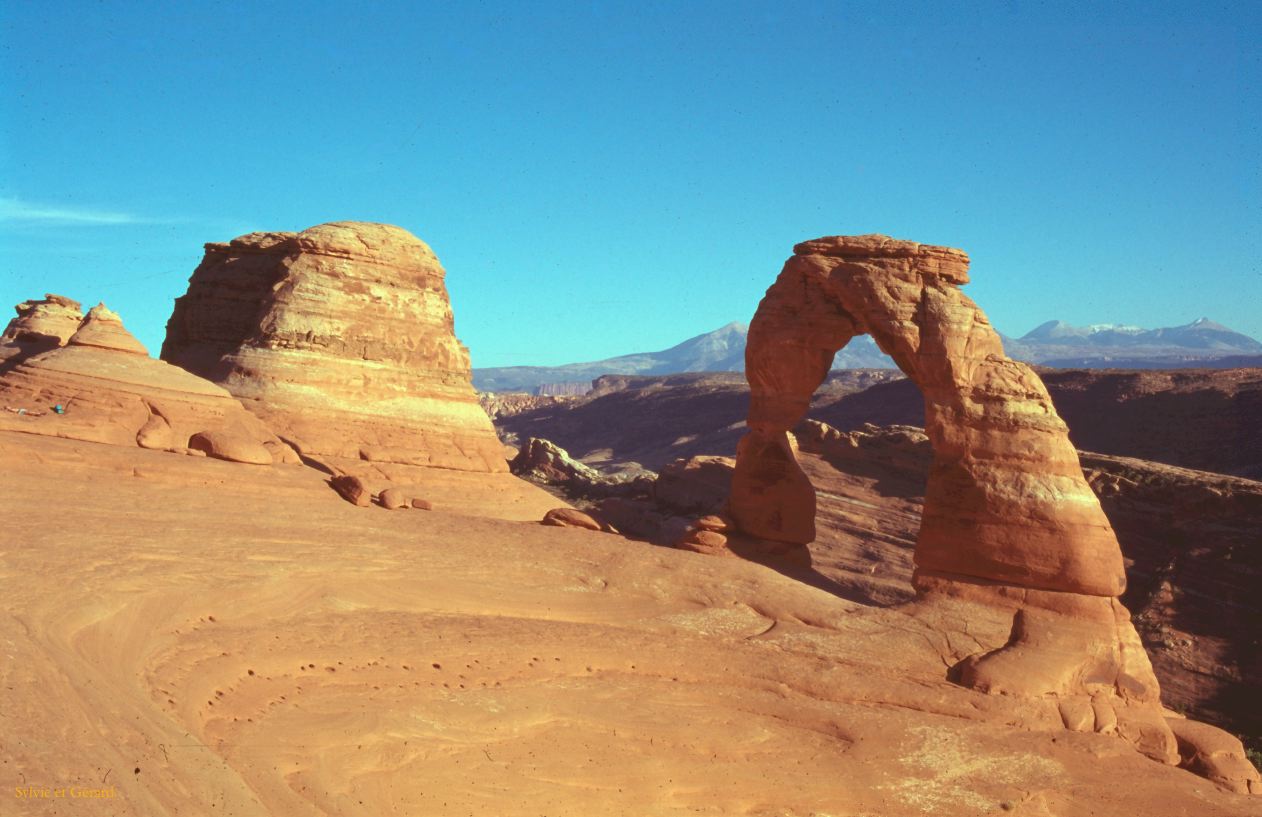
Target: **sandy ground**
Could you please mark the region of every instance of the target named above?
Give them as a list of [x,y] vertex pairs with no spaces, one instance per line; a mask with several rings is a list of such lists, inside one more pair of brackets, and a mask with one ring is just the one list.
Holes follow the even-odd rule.
[[20,434],[0,433],[0,576],[3,580],[0,681],[0,814],[129,815],[777,815],[1189,815],[1262,815],[1261,799],[1229,795],[1187,772],[1148,761],[1116,738],[1064,732],[1038,706],[951,686],[931,638],[904,614],[850,603],[755,564],[659,548],[609,535],[485,517],[502,499],[523,515],[529,493],[434,475],[433,495],[447,494],[433,512],[357,508],[337,498],[317,471],[296,466],[265,468]]

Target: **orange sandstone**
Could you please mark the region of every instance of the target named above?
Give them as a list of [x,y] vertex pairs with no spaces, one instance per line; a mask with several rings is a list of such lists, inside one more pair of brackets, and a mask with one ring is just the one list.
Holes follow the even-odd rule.
[[468,350],[456,339],[443,268],[429,246],[404,229],[382,224],[337,221],[294,233],[257,231],[225,243],[206,244],[206,253],[169,320],[161,357],[223,386],[303,453],[352,469],[356,463],[384,463],[486,472],[506,472],[501,446],[472,388]]
[[[815,491],[796,459],[796,444],[789,432],[806,414],[811,396],[827,376],[834,354],[856,335],[868,333],[922,391],[933,457],[915,554],[917,600],[907,610],[944,636],[948,678],[983,692],[1052,702],[1066,728],[1120,735],[1145,754],[1168,765],[1180,762],[1179,747],[1163,716],[1158,683],[1128,613],[1117,598],[1126,587],[1119,542],[1083,474],[1077,454],[1041,380],[1028,366],[1008,359],[986,316],[958,287],[968,281],[968,256],[959,250],[871,235],[829,237],[799,244],[759,306],[749,329],[745,368],[751,391],[747,434],[739,445],[728,510],[742,531],[757,538],[801,545],[814,540]],[[1225,763],[1206,776],[1240,778]],[[1218,753],[1184,749],[1202,765]]]

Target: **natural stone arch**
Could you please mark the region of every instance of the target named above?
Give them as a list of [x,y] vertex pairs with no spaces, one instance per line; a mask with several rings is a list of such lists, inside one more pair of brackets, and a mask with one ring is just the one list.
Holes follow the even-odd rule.
[[837,351],[856,334],[869,333],[923,391],[927,429],[934,451],[915,556],[917,601],[905,608],[937,643],[954,681],[984,692],[1019,695],[1053,707],[1067,729],[1118,734],[1151,757],[1165,763],[1179,762],[1175,738],[1164,718],[1158,681],[1120,597],[1126,583],[1118,540],[1081,471],[1078,457],[1039,377],[1026,365],[1008,359],[983,312],[957,288],[967,282],[968,256],[959,250],[871,235],[823,238],[799,244],[750,322],[745,369],[752,390],[747,433],[740,443],[728,509],[741,532],[755,537],[805,545],[814,539],[815,491],[797,462],[790,430],[803,418]]
[[920,388],[925,400],[926,430],[935,451],[915,555],[918,587],[937,577],[992,581],[1019,587],[1114,598],[1126,589],[1122,555],[1111,526],[1082,474],[1077,454],[1041,380],[1028,366],[1005,357],[1000,339],[981,310],[957,286],[967,282],[968,256],[960,250],[871,235],[824,238],[799,244],[761,303],[750,325],[745,367],[751,390],[748,432],[739,449],[730,508],[741,529],[760,538],[804,544],[814,539],[814,491],[795,461],[788,431],[804,417],[812,395],[827,375],[835,353],[857,334],[868,333]]

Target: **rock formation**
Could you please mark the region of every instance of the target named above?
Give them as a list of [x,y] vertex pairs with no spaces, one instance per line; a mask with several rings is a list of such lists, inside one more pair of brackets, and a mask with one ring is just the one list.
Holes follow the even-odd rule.
[[[127,331],[118,315],[101,305],[93,308],[64,345],[25,358],[0,376],[0,404],[11,411],[0,413],[0,427],[74,439],[154,449],[183,450],[192,447],[207,451],[207,445],[191,446],[192,440],[205,433],[222,444],[211,452],[218,456],[230,446],[236,454],[225,458],[260,463],[295,460],[294,453],[224,389],[175,366],[149,357],[145,347]],[[66,316],[79,308],[72,302],[56,302],[51,330],[60,331]],[[26,315],[50,310],[34,301],[38,305]]]
[[589,500],[613,496],[643,495],[651,492],[656,474],[638,469],[614,474],[605,474],[571,457],[567,451],[548,440],[531,437],[522,444],[516,455],[508,464],[513,474],[538,484],[556,486],[571,499]]
[[921,527],[916,543],[914,584],[920,599],[910,610],[944,635],[943,657],[954,680],[979,691],[1056,701],[1066,728],[1120,734],[1148,756],[1171,765],[1179,761],[1179,747],[1163,716],[1158,684],[1130,617],[1118,599],[1126,585],[1118,540],[1081,470],[1078,457],[1040,379],[1028,366],[1009,360],[983,312],[957,288],[967,282],[968,256],[958,250],[871,235],[824,238],[799,244],[759,306],[750,328],[745,364],[751,392],[747,434],[740,442],[728,509],[741,530],[757,538],[802,545],[814,539],[815,492],[796,459],[796,444],[789,432],[806,414],[813,392],[824,381],[835,353],[857,334],[868,333],[922,391],[927,431],[933,450]]
[[365,485],[362,479],[353,475],[339,475],[330,480],[331,487],[341,496],[349,502],[360,507],[369,507],[371,503],[371,492]]
[[403,229],[383,224],[339,222],[316,226],[298,233],[257,232],[223,243],[211,243],[170,318],[160,357],[225,387],[303,453],[344,465],[362,461],[492,472],[507,471],[501,446],[471,387],[468,351],[456,338],[441,264],[427,245]]
[[202,452],[208,456],[228,461],[256,465],[270,465],[274,462],[271,454],[265,446],[248,436],[234,431],[217,430],[201,432],[193,435],[188,442],[188,449]]
[[601,523],[588,514],[572,508],[556,508],[548,511],[540,522],[545,526],[566,527],[576,527],[596,531],[601,531],[605,529]]
[[410,508],[412,500],[402,489],[391,487],[380,492],[379,499],[381,506],[389,510],[394,510]]
[[[1116,539],[1081,473],[1076,454],[1041,382],[1029,367],[1006,359],[999,338],[979,309],[957,287],[967,281],[968,257],[959,251],[866,235],[802,243],[760,306],[750,331],[746,370],[752,390],[744,457],[739,456],[734,496],[743,529],[768,539],[807,542],[814,534],[797,513],[779,513],[777,504],[752,501],[751,491],[783,490],[787,502],[808,503],[811,487],[797,479],[788,431],[804,416],[812,393],[828,373],[825,356],[867,331],[923,391],[926,408],[926,430],[934,444],[935,458],[917,552],[918,571],[1007,582],[1038,589],[1112,597],[1124,590],[1125,578]],[[774,464],[781,478],[766,480],[756,467]]]
[[64,345],[78,329],[83,317],[80,303],[56,294],[46,294],[43,300],[28,300],[15,306],[17,317],[10,321],[0,339],[0,372],[15,365],[27,357]]
[[532,437],[522,444],[518,454],[509,464],[510,469],[514,474],[540,482],[549,483],[564,483],[575,482],[585,485],[593,485],[604,481],[604,476],[594,469],[574,459],[563,449],[547,440]]

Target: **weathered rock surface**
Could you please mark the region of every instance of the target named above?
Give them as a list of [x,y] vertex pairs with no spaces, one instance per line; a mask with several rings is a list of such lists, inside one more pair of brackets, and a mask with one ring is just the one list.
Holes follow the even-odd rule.
[[750,327],[745,366],[751,390],[747,435],[740,443],[728,509],[742,531],[760,539],[804,545],[815,538],[816,494],[797,460],[790,431],[806,414],[814,390],[824,381],[835,353],[857,334],[868,333],[922,391],[933,458],[915,552],[916,615],[943,635],[951,679],[979,691],[1038,699],[1091,701],[1096,732],[1116,732],[1146,755],[1166,764],[1179,762],[1175,740],[1162,715],[1159,685],[1128,613],[1117,598],[1125,589],[1124,563],[1116,537],[1082,472],[1078,457],[1041,381],[1029,367],[1006,358],[999,338],[980,309],[958,289],[967,281],[968,256],[958,250],[870,235],[829,237],[800,244],[759,306]]
[[334,463],[360,461],[490,472],[507,471],[497,438],[471,387],[468,350],[456,339],[443,268],[429,247],[404,229],[382,224],[337,221],[295,233],[261,232],[206,246],[206,253],[169,320],[161,358],[222,385],[305,455]]
[[83,318],[80,303],[60,295],[46,294],[44,298],[28,300],[15,306],[17,317],[10,321],[0,338],[0,372],[15,365],[23,359],[64,345],[79,328]]
[[[173,365],[148,357],[144,347],[128,332],[117,315],[100,304],[90,311],[64,345],[24,359],[0,376],[0,406],[26,411],[21,416],[10,411],[0,413],[0,427],[35,433],[118,445],[177,451],[189,445],[191,437],[203,432],[236,440],[236,449],[250,448],[252,461],[296,461],[292,451],[222,388]],[[58,404],[65,410],[61,415],[52,410]]]

